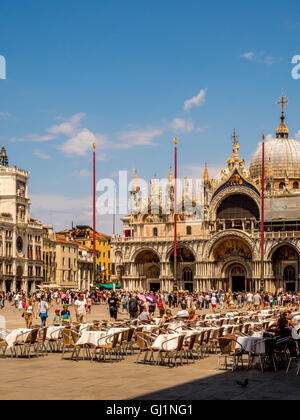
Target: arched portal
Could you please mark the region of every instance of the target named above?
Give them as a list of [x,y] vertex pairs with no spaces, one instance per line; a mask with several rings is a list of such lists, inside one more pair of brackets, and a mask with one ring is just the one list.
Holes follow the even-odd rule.
[[245,292],[246,290],[246,271],[244,267],[240,264],[233,264],[229,269],[228,273],[232,292]]
[[299,255],[296,249],[292,246],[288,244],[285,244],[275,249],[272,255],[272,266],[274,275],[277,282],[278,289],[285,291],[294,292],[299,290],[298,280],[297,282],[299,271]]
[[135,271],[134,276],[138,278],[138,281],[142,280],[143,284],[142,288],[145,290],[154,290],[152,291],[160,290],[161,286],[160,277],[160,260],[158,255],[153,251],[147,249],[145,250],[141,250],[137,255],[135,259]]

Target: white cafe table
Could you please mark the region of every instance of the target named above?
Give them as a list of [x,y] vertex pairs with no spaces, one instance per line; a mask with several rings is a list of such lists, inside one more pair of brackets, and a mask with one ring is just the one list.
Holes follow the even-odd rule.
[[53,339],[54,340],[60,339],[62,336],[61,332],[64,328],[65,330],[65,326],[52,326],[47,328],[46,339],[49,340]]
[[[152,348],[159,350],[176,350],[178,343],[178,339],[181,334],[173,333],[175,334],[163,334],[158,336],[154,342],[152,346]],[[167,341],[170,340],[172,341]]]
[[[239,337],[237,338],[237,342],[242,346],[245,351],[249,353],[264,354],[265,352],[265,347],[264,338],[260,337],[253,336],[249,337]],[[237,343],[236,345],[236,350],[242,349],[241,348]]]
[[83,331],[81,336],[77,342],[76,344],[79,345],[91,345],[95,346],[100,345],[105,345],[107,340],[103,338],[108,335],[108,331]]
[[5,337],[5,341],[7,342],[8,346],[8,348],[12,348],[15,343],[22,342],[27,341],[25,340],[29,337],[28,336],[32,330],[31,329],[21,328],[20,329],[16,329],[11,332]]

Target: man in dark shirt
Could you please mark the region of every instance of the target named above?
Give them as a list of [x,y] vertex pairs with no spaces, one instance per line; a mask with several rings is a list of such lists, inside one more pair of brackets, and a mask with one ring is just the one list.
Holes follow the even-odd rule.
[[119,301],[117,297],[114,292],[113,292],[109,298],[108,301],[109,308],[111,321],[113,321],[117,320],[118,310],[118,305]]
[[138,317],[139,311],[139,302],[136,296],[136,294],[132,294],[130,300],[129,299],[129,304],[128,308],[130,316],[130,319],[135,319]]

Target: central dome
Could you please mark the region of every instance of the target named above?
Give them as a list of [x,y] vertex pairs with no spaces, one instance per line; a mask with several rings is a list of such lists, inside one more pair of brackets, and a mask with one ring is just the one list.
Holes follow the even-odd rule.
[[[300,178],[300,142],[296,140],[289,138],[289,130],[285,123],[285,118],[283,109],[282,108],[281,121],[276,130],[276,138],[269,139],[265,144],[265,169],[270,170],[273,177],[282,179],[287,177],[292,178]],[[260,144],[254,154],[250,164],[250,171],[252,178],[256,179],[262,176],[262,144]],[[285,97],[282,96],[282,100],[281,103],[288,103],[283,101]]]
[[[275,178],[284,178],[287,176],[290,178],[300,178],[300,142],[290,138],[277,138],[268,140],[265,144],[265,169],[267,169],[268,164],[271,164],[273,176]],[[250,168],[252,178],[256,179],[262,176],[262,144],[260,144],[255,152],[251,161]]]

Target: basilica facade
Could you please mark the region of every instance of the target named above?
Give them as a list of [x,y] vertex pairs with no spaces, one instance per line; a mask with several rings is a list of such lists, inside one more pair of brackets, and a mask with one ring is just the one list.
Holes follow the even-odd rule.
[[[259,144],[248,168],[240,155],[238,139],[234,132],[233,139],[233,151],[225,167],[214,179],[210,178],[206,164],[203,179],[203,188],[192,191],[184,184],[182,197],[177,201],[177,245],[178,249],[176,282],[179,290],[185,290],[203,292],[218,289],[237,291],[260,290],[261,266],[262,151],[262,144]],[[300,246],[300,142],[291,138],[285,120],[284,108],[287,100],[283,95],[280,103],[282,107],[281,120],[273,138],[268,138],[265,144],[265,215],[264,268],[265,290],[270,292],[281,291],[300,291],[300,273],[299,268]],[[131,196],[134,211],[123,218],[123,236],[112,239],[112,280],[120,283],[125,290],[161,290],[172,291],[174,287],[174,181],[171,169],[166,187],[169,199],[169,214],[163,211],[162,192],[156,179],[152,180],[150,194],[146,197],[140,187],[138,177],[136,172]],[[187,210],[184,205],[185,201],[192,202]]]

